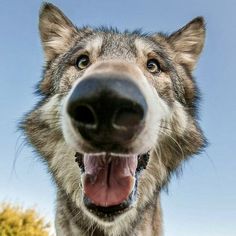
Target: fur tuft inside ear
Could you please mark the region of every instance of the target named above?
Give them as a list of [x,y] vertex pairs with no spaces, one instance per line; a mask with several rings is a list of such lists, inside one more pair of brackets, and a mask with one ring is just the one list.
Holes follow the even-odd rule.
[[202,17],[197,17],[190,22],[185,26],[179,30],[170,35],[167,39],[167,40],[171,45],[175,51],[176,55],[175,59],[177,63],[185,65],[191,71],[194,69],[195,65],[204,45],[205,37],[205,27],[204,18]]
[[64,52],[71,46],[71,40],[77,31],[76,27],[72,23],[63,13],[63,12],[51,3],[44,3],[41,8],[39,18],[39,29],[44,50],[46,59],[47,62],[53,59],[58,55]]

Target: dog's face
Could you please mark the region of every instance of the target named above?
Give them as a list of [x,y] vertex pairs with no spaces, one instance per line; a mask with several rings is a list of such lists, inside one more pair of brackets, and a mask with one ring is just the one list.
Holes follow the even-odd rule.
[[105,29],[76,28],[63,14],[60,10],[50,4],[45,4],[41,11],[40,18],[40,33],[45,53],[46,65],[43,79],[39,85],[39,91],[43,98],[39,105],[28,115],[24,124],[24,128],[31,142],[45,159],[57,183],[86,215],[96,222],[102,225],[122,224],[123,221],[131,221],[150,204],[154,202],[160,190],[166,183],[171,173],[179,167],[182,161],[191,155],[197,153],[204,144],[204,140],[196,120],[196,108],[197,90],[191,74],[203,46],[205,32],[203,18],[197,18],[178,31],[168,36],[163,34],[143,35],[138,32],[128,32],[120,33],[115,30]]

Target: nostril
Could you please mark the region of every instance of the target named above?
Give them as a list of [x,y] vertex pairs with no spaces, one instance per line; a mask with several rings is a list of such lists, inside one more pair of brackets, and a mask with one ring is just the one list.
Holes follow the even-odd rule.
[[77,122],[84,125],[88,125],[92,126],[96,125],[96,117],[95,113],[92,108],[88,105],[80,104],[82,105],[78,105],[71,110],[71,112],[69,112],[73,119]]
[[122,128],[124,129],[134,127],[140,125],[144,117],[144,110],[139,107],[134,107],[130,108],[126,107],[121,107],[123,108],[118,109],[115,113],[112,126],[115,128],[121,129]]

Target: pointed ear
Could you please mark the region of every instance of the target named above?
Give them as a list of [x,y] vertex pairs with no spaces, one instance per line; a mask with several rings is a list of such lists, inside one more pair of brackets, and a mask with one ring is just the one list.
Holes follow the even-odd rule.
[[176,53],[176,57],[175,58],[178,63],[183,64],[191,71],[193,70],[196,64],[198,58],[202,50],[204,44],[205,38],[205,25],[203,17],[197,17],[190,22],[185,26],[179,30],[170,35],[167,39],[167,41],[171,44],[174,49]]
[[73,36],[77,33],[77,29],[67,17],[63,14],[61,10],[56,7],[52,4],[48,3],[44,3],[41,8],[39,19],[39,28],[41,39],[45,54],[46,61],[50,61],[58,55],[66,51],[70,46]]

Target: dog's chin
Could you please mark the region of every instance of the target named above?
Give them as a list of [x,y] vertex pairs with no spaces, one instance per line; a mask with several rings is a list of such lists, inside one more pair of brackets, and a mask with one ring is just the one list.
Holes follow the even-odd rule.
[[79,166],[81,171],[83,194],[83,203],[86,209],[95,217],[104,222],[113,222],[118,217],[124,214],[132,209],[137,199],[137,189],[141,173],[147,166],[149,159],[149,152],[142,154],[122,154],[102,152],[98,153],[81,153],[77,152],[75,155],[76,159],[75,159]]

